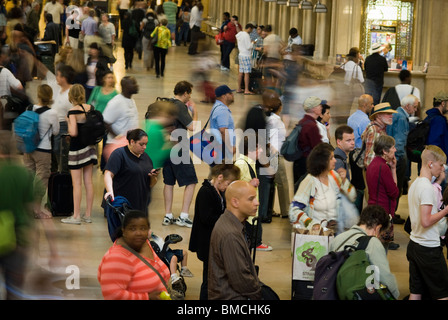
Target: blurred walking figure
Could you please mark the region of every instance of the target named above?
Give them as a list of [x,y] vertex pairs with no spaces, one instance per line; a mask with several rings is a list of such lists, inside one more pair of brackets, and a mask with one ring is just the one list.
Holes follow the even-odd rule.
[[26,168],[19,164],[19,159],[15,157],[15,150],[10,131],[0,131],[0,138],[0,232],[2,240],[2,245],[0,248],[0,268],[1,272],[0,277],[2,281],[1,287],[6,286],[6,300],[12,300],[21,299],[20,294],[24,286],[29,249],[31,244],[32,210],[32,206],[35,200],[35,192],[33,180],[33,176]]

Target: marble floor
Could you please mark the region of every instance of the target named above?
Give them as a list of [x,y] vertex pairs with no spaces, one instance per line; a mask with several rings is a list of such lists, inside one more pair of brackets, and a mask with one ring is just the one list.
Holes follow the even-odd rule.
[[[59,217],[48,220],[36,220],[36,227],[40,236],[34,244],[33,252],[30,257],[30,266],[27,278],[26,299],[45,299],[92,300],[103,299],[97,277],[97,269],[101,259],[111,245],[107,229],[107,224],[100,206],[103,189],[103,175],[97,168],[94,172],[95,195],[93,215],[93,224],[72,225],[62,224]],[[146,71],[141,60],[134,56],[133,70],[124,70],[123,49],[119,47],[117,53],[118,60],[113,68],[118,81],[126,74],[134,76],[139,83],[140,91],[134,96],[142,121],[147,106],[157,98],[171,96],[175,83],[181,80],[193,80],[192,71],[197,62],[195,57],[187,55],[187,46],[170,47],[167,57],[165,78],[156,78],[154,70]],[[260,267],[260,279],[274,289],[283,300],[291,299],[291,228],[287,219],[274,218],[271,224],[263,224],[263,241],[273,247],[272,252],[257,252],[256,262]],[[187,250],[191,229],[174,225],[170,226],[161,226],[164,213],[163,192],[163,184],[161,176],[153,191],[153,197],[150,207],[151,230],[162,237],[172,233],[177,233],[183,237],[183,241],[171,247]],[[389,251],[388,255],[392,272],[396,275],[402,298],[408,294],[408,265],[405,255],[408,238],[401,225],[396,225],[396,241],[401,247],[395,251]],[[188,287],[186,298],[190,300],[198,300],[202,271],[202,264],[193,253],[189,252],[188,265],[195,277],[185,279]],[[235,101],[231,108],[236,124],[244,116],[249,108],[260,101],[260,96],[247,96],[235,93]],[[212,81],[218,84],[226,84],[235,89],[237,85],[237,71],[232,61],[232,71],[222,73],[218,67],[212,70],[210,74]],[[194,90],[192,98],[197,104],[199,112],[199,119],[205,123],[212,105],[199,102],[204,98],[199,90]],[[173,212],[176,216],[180,213],[183,190],[176,186],[174,198]],[[208,166],[204,164],[196,164],[196,171],[200,182],[196,188],[195,193],[199,190],[200,185],[208,174]],[[400,202],[399,212],[403,218],[407,217],[407,197],[403,196]],[[212,46],[212,57],[219,61],[219,52],[217,46]],[[55,247],[57,255],[56,259],[50,259],[50,245]],[[290,189],[292,194],[292,166],[288,163]],[[79,287],[72,279],[79,274]],[[53,236],[49,239],[43,230],[49,230]],[[190,217],[194,212],[194,199],[190,209]],[[30,92],[38,82],[30,84]],[[276,199],[275,210],[279,211],[278,203]],[[334,115],[339,110],[332,110]],[[338,125],[334,122],[333,129]],[[346,111],[343,115],[349,116]]]

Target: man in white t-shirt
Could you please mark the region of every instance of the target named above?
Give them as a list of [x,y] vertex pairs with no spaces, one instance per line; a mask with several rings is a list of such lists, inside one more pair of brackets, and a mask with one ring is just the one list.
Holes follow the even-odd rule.
[[122,136],[126,137],[127,131],[138,128],[138,111],[134,100],[132,99],[132,95],[137,94],[139,90],[139,87],[135,78],[130,76],[126,76],[121,81],[122,92],[109,101],[103,113],[103,118],[109,132],[107,138],[106,144],[116,143],[118,142],[117,137]]
[[44,7],[44,16],[48,13],[52,14],[53,18],[53,22],[58,25],[60,24],[60,17],[64,12],[64,7],[58,1],[54,0],[50,1],[52,2],[47,2]]
[[[236,37],[238,45],[239,53],[238,57],[239,63],[238,89],[237,92],[240,93],[245,92],[243,93],[249,95],[255,94],[250,91],[249,82],[250,78],[250,74],[252,70],[252,64],[251,60],[252,50],[253,44],[250,39],[250,34],[255,27],[250,23],[245,26],[245,30],[241,31],[236,34]],[[244,82],[245,88],[244,92],[241,88],[243,78],[244,76]]]
[[[408,192],[409,215],[411,226],[410,240],[407,249],[407,258],[409,262],[409,272],[410,300],[421,300],[424,292],[425,298],[434,299],[448,299],[448,270],[441,246],[440,236],[446,232],[442,232],[439,224],[447,221],[443,221],[448,213],[448,206],[440,210],[435,192],[431,182],[434,176],[437,180],[441,175],[444,176],[444,165],[447,159],[445,154],[438,146],[430,145],[425,147],[425,149],[422,154],[422,166],[419,177],[412,184]],[[446,231],[446,224],[443,229]]]
[[72,86],[73,81],[75,77],[75,71],[71,66],[65,65],[58,68],[55,75],[49,71],[46,72],[46,76],[47,84],[53,89],[53,101],[52,110],[56,112],[60,128],[59,133],[53,136],[53,145],[52,150],[53,154],[52,161],[52,173],[59,169],[64,172],[68,172],[68,161],[69,143],[67,139],[63,139],[63,136],[68,134],[67,114],[73,104],[69,100],[68,95],[69,91]]

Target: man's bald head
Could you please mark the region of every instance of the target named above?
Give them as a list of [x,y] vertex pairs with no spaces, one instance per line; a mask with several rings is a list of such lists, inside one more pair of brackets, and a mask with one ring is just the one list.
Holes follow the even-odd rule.
[[230,184],[227,188],[225,194],[226,198],[226,202],[228,210],[232,212],[240,221],[244,221],[246,219],[250,216],[256,215],[257,210],[259,203],[257,199],[257,191],[252,185],[245,181],[237,180]]

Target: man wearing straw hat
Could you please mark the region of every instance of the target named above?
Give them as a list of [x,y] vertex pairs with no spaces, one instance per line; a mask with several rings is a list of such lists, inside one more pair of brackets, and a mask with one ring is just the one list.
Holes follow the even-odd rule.
[[370,55],[366,58],[365,63],[366,80],[365,83],[365,93],[369,94],[373,97],[375,106],[380,102],[383,88],[384,80],[384,73],[388,71],[388,66],[386,58],[380,55],[380,53],[383,49],[382,44],[378,43],[374,43],[369,51]]
[[366,169],[375,156],[373,148],[374,143],[375,139],[381,135],[386,135],[386,129],[387,125],[391,125],[393,122],[393,114],[398,112],[392,108],[389,103],[376,104],[369,118],[370,118],[371,122],[366,128],[362,135],[362,139],[366,144],[364,163]]

